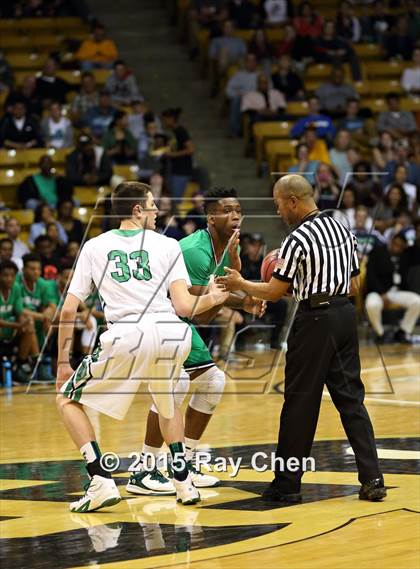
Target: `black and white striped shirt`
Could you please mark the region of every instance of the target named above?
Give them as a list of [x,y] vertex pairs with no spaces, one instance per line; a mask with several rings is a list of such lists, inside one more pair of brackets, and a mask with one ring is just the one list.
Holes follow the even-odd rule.
[[349,293],[351,277],[358,275],[360,272],[357,254],[357,241],[355,237],[343,224],[326,214],[318,213],[308,217],[290,234],[286,238],[279,251],[277,264],[273,273],[273,277],[293,284],[293,294],[296,301],[308,299],[311,294],[327,293],[331,296],[336,295],[344,295]]

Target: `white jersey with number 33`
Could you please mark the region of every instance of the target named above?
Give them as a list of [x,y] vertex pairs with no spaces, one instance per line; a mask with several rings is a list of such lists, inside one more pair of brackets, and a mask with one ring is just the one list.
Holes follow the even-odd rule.
[[189,288],[191,285],[180,247],[177,241],[150,230],[124,230],[114,229],[90,240],[82,247],[68,292],[84,301],[93,290],[93,284],[98,289],[104,309],[106,319],[110,324],[129,319],[133,316],[138,317],[145,312],[150,313],[160,312],[176,313],[168,296],[169,285],[176,280],[185,280]]

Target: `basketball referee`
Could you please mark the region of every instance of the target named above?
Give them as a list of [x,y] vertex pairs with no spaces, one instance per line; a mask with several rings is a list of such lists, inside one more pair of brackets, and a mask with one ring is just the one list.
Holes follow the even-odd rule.
[[[281,414],[278,444],[276,455],[286,462],[288,458],[296,457],[302,465],[302,457],[309,457],[316,429],[324,384],[326,384],[334,404],[339,412],[344,429],[355,455],[361,486],[358,498],[373,501],[386,497],[386,491],[380,470],[372,425],[364,403],[364,387],[361,380],[358,338],[355,309],[348,297],[356,293],[359,285],[359,267],[356,252],[356,238],[339,222],[318,210],[313,198],[313,189],[305,178],[299,175],[287,175],[280,179],[274,187],[274,199],[278,213],[287,224],[295,228],[283,242],[272,278],[269,283],[255,283],[244,280],[237,271],[226,268],[227,276],[220,279],[230,291],[241,290],[258,298],[276,302],[292,288],[294,297],[299,305],[289,336],[285,372],[285,398]],[[276,470],[274,479],[263,495],[264,500],[291,503],[300,503],[302,470],[294,472]]]

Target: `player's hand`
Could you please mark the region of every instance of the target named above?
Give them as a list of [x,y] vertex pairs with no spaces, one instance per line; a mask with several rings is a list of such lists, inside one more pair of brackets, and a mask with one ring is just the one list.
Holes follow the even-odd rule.
[[227,300],[229,296],[229,292],[227,291],[225,287],[222,283],[216,282],[214,275],[211,275],[210,278],[207,290],[208,293],[211,294],[214,300],[214,305],[223,304]]
[[56,389],[58,393],[59,391],[62,386],[71,376],[74,372],[74,371],[70,365],[71,364],[59,364],[57,370]]
[[234,269],[231,269],[227,267],[224,267],[225,273],[227,273],[227,276],[218,277],[217,282],[221,283],[225,286],[226,290],[233,292],[241,290],[244,280],[240,273]]
[[266,311],[267,302],[249,295],[247,295],[243,301],[243,308],[245,312],[255,315],[262,319]]
[[239,229],[235,229],[233,233],[228,242],[228,252],[230,259],[231,259],[235,258],[239,256],[238,249],[240,242],[240,231]]

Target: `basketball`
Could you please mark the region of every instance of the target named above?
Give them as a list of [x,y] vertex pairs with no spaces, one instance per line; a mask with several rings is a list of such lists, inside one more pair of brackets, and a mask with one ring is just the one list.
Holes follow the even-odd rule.
[[274,249],[267,254],[264,258],[261,267],[261,279],[266,282],[269,282],[275,267],[278,260],[278,255],[279,249]]

